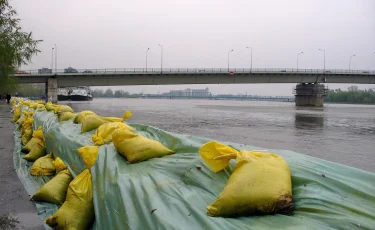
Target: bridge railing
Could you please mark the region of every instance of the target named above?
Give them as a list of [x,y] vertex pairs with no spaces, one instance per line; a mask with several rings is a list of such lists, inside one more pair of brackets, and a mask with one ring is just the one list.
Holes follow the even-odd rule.
[[375,70],[353,70],[331,69],[303,69],[281,68],[228,68],[162,68],[164,69],[156,68],[110,68],[108,69],[81,69],[65,70],[61,69],[55,70],[25,70],[19,71],[14,74],[19,75],[25,74],[38,75],[65,74],[73,74],[71,75],[80,74],[130,74],[134,73],[141,74],[158,74],[163,73],[168,74],[204,74],[227,73],[231,72],[236,73],[294,73],[331,74],[364,74],[375,75]]

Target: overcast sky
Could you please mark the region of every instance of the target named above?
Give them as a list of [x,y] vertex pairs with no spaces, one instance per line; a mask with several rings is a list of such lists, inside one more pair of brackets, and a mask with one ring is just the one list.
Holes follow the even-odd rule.
[[[296,68],[297,54],[303,52],[299,59],[299,68],[323,68],[323,53],[317,49],[326,49],[326,68],[339,69],[348,69],[350,55],[356,54],[351,63],[351,69],[375,69],[375,0],[270,0],[255,1],[247,0],[123,0],[12,0],[11,4],[17,9],[24,30],[32,31],[35,39],[45,40],[38,46],[42,52],[33,58],[33,62],[23,69],[36,69],[51,66],[51,50],[55,43],[58,47],[58,68],[62,69],[71,66],[78,69],[95,68],[145,68],[145,52],[149,47],[148,68],[160,68],[160,50],[159,43],[164,46],[163,68],[227,68],[227,51],[234,49],[230,57],[230,65],[234,68],[250,68],[250,51],[246,46],[253,47],[253,68]],[[242,93],[266,95],[291,95],[294,84],[248,84],[244,85],[208,85],[212,93]],[[181,85],[179,86],[137,86],[113,87],[113,89],[123,89],[130,92],[165,92],[171,89],[198,88],[205,88],[207,85]],[[343,84],[328,84],[330,88],[348,88]],[[364,85],[360,88],[368,88],[374,86]]]

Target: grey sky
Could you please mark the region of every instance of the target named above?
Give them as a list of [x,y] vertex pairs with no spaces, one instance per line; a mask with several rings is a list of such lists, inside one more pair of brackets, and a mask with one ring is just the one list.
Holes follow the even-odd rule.
[[[164,55],[163,68],[227,68],[227,51],[234,49],[230,57],[231,68],[248,68],[250,64],[250,53],[246,46],[253,46],[253,68],[296,68],[297,53],[304,52],[300,57],[299,68],[323,68],[323,53],[317,49],[326,49],[326,68],[348,69],[350,55],[357,54],[352,60],[352,69],[375,69],[375,1],[371,0],[265,0],[261,1],[239,0],[222,1],[218,0],[139,0],[135,1],[113,0],[35,0],[31,1],[13,0],[12,4],[18,11],[24,29],[32,31],[35,38],[45,40],[39,47],[42,52],[33,59],[33,63],[23,69],[35,69],[51,66],[51,48],[58,44],[58,69],[70,66],[78,69],[93,68],[145,68],[145,49],[150,48],[148,62],[149,68],[160,68],[160,50],[159,43],[164,45]],[[294,84],[260,84],[256,85],[208,85],[213,93],[243,93],[269,95],[291,95]],[[183,86],[146,86],[118,87],[130,92],[162,92],[177,88],[202,88],[207,86],[181,85]],[[327,86],[345,88],[349,85],[331,84]],[[366,85],[360,88],[374,87]]]

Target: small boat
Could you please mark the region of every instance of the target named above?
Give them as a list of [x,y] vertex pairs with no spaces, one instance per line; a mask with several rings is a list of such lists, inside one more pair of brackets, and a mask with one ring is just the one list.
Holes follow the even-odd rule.
[[91,91],[89,87],[67,87],[65,88],[59,88],[58,91],[58,100],[61,101],[90,101],[93,99]]

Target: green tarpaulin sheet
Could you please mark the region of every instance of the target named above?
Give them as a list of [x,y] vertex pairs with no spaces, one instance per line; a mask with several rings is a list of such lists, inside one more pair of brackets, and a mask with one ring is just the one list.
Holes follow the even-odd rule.
[[[176,154],[129,165],[122,156],[117,153],[113,144],[100,146],[97,162],[91,169],[93,183],[94,203],[96,219],[92,229],[359,229],[375,229],[375,174],[290,151],[282,150],[268,150],[285,158],[291,168],[295,209],[293,216],[277,215],[254,216],[235,218],[210,217],[206,215],[206,207],[215,200],[223,189],[235,165],[235,161],[224,171],[217,173],[212,172],[199,156],[197,149],[209,139],[170,133],[153,127],[138,124],[131,124],[138,133],[159,141],[171,149],[176,150]],[[84,169],[84,164],[77,151],[80,146],[93,145],[91,138],[93,131],[80,135],[80,125],[73,124],[72,120],[58,123],[56,116],[51,112],[35,112],[33,128],[42,125],[48,151],[52,152],[66,163],[75,177]],[[19,152],[15,151],[15,164],[20,178],[29,194],[34,192],[48,179],[33,177],[26,173],[29,166],[16,157]],[[55,211],[58,206],[36,201],[41,218],[45,219]],[[262,148],[225,142],[235,149],[262,150]],[[16,145],[20,145],[17,138]]]

